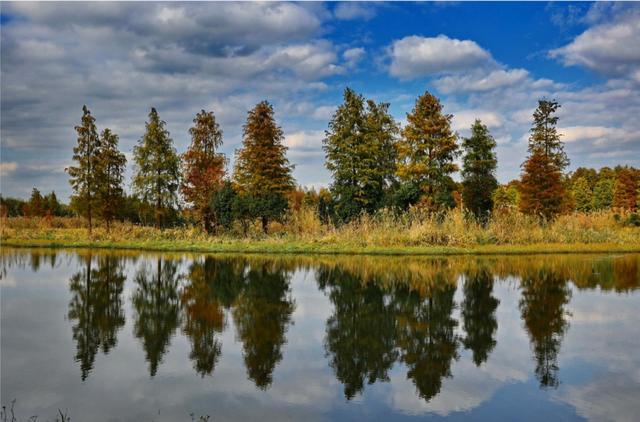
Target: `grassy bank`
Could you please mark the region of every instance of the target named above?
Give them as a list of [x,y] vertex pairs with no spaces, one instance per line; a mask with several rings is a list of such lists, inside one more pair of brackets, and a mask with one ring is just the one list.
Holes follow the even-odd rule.
[[72,218],[49,218],[37,219],[15,218],[3,219],[0,233],[3,246],[26,247],[69,247],[196,252],[290,253],[433,255],[450,254],[503,254],[601,252],[640,252],[640,228],[624,225],[624,218],[610,212],[564,215],[551,223],[541,224],[536,220],[515,212],[500,213],[483,227],[456,210],[441,218],[412,214],[399,217],[388,214],[381,214],[374,217],[364,217],[356,222],[338,227],[321,224],[312,212],[302,210],[291,215],[284,224],[272,224],[269,235],[262,234],[257,226],[250,229],[245,237],[236,230],[213,236],[207,234],[198,227],[189,226],[162,230],[125,223],[118,223],[109,231],[99,225],[89,239],[83,220]]

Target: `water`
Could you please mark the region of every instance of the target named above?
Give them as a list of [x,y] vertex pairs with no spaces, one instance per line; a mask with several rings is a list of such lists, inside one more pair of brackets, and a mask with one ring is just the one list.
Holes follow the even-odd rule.
[[60,409],[75,421],[189,421],[209,414],[211,420],[401,420],[429,418],[459,420],[636,420],[640,411],[640,254],[430,258],[213,256],[5,249],[2,254],[1,347],[1,400],[5,406],[15,399],[15,413],[20,421],[37,414],[40,420],[54,420]]

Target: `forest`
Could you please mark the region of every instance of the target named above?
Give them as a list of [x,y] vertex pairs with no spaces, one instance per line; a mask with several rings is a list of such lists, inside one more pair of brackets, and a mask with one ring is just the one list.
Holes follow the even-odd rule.
[[[293,165],[288,159],[284,133],[276,120],[274,107],[264,100],[247,113],[241,148],[236,150],[233,169],[220,149],[224,136],[213,111],[202,111],[195,115],[189,134],[192,140],[187,150],[179,155],[166,125],[155,108],[151,108],[143,133],[133,151],[133,174],[130,193],[125,189],[126,157],[119,149],[119,136],[108,128],[98,131],[96,119],[84,105],[73,150],[73,165],[66,169],[74,193],[69,204],[60,203],[54,192],[44,195],[35,187],[29,200],[1,197],[2,218],[11,220],[11,224],[3,224],[3,239],[19,238],[19,229],[49,230],[62,229],[74,230],[57,240],[88,237],[79,230],[86,227],[89,240],[114,239],[134,233],[133,238],[204,240],[216,238],[254,239],[279,238],[362,243],[366,245],[461,245],[555,243],[639,243],[640,170],[627,166],[597,169],[581,167],[568,173],[569,160],[559,131],[557,111],[561,106],[556,100],[540,99],[532,117],[527,156],[521,166],[521,178],[501,185],[496,179],[496,142],[485,123],[476,119],[468,137],[460,137],[452,128],[452,115],[444,113],[442,102],[428,91],[417,98],[413,109],[406,116],[406,125],[402,128],[389,112],[390,103],[377,103],[346,87],[342,101],[329,122],[322,145],[331,185],[318,191],[298,186],[292,175]],[[31,238],[43,237],[32,233]]]

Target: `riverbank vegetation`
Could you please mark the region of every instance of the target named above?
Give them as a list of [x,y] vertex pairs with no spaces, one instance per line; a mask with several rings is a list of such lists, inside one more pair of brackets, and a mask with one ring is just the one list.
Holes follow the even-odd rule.
[[[118,136],[107,128],[99,133],[89,109],[84,106],[73,156],[74,164],[67,169],[74,193],[69,206],[60,203],[53,192],[44,196],[35,188],[29,201],[1,197],[3,243],[16,245],[109,246],[214,250],[307,251],[400,251],[404,248],[437,251],[446,248],[534,247],[555,250],[578,244],[584,249],[614,245],[630,249],[640,244],[640,217],[637,213],[640,200],[640,170],[625,166],[599,169],[580,168],[567,174],[568,158],[557,127],[559,102],[541,99],[534,113],[527,158],[522,165],[521,178],[500,186],[496,178],[496,143],[486,125],[476,119],[467,138],[461,138],[451,127],[452,116],[444,113],[440,100],[428,92],[418,97],[402,128],[388,112],[388,103],[376,103],[347,88],[342,102],[330,120],[323,144],[327,167],[333,179],[328,189],[317,190],[296,187],[282,129],[276,122],[274,107],[264,100],[248,112],[241,149],[237,149],[232,173],[227,170],[227,158],[219,151],[224,136],[212,110],[196,114],[189,132],[192,141],[185,154],[178,154],[169,133],[155,108],[149,113],[145,132],[133,152],[135,164],[130,194],[124,185],[125,157],[118,149]],[[459,170],[461,181],[453,180]]]

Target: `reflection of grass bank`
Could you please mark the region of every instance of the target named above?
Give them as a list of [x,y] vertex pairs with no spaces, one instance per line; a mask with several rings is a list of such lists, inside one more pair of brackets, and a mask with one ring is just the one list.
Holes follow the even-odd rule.
[[284,253],[300,253],[435,254],[501,254],[640,251],[640,228],[626,225],[611,212],[564,215],[551,223],[540,225],[536,220],[517,213],[499,213],[484,227],[454,211],[440,219],[409,214],[401,217],[384,214],[373,217],[365,217],[354,223],[338,227],[320,224],[314,213],[302,210],[293,214],[286,224],[273,224],[267,237],[253,226],[245,238],[235,231],[215,236],[209,236],[199,228],[190,226],[162,230],[128,224],[116,224],[109,233],[103,226],[94,230],[93,238],[89,239],[81,219],[31,219],[17,218],[3,219],[1,232],[2,246],[84,247],[168,251]]

